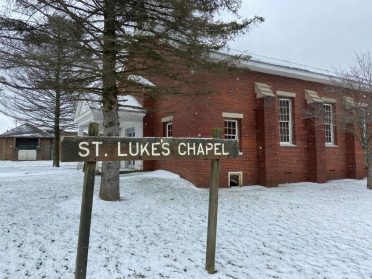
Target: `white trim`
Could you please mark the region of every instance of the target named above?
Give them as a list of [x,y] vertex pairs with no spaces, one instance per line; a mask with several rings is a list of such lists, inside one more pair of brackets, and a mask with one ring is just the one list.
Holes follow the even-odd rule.
[[[280,141],[280,144],[289,145],[293,145],[293,123],[292,106],[292,99],[290,98],[280,98],[279,101],[279,115],[280,113],[280,101],[287,101],[289,102],[288,106],[289,110],[289,131],[289,142],[284,142]],[[279,125],[279,141],[280,139],[280,123]],[[285,122],[279,119],[279,123],[281,122]]]
[[296,97],[296,93],[283,91],[277,91],[277,96],[283,97],[294,98]]
[[[330,123],[324,123],[325,126],[325,124],[330,125],[330,130],[331,142],[325,142],[326,146],[333,146],[335,145],[334,130],[333,112],[333,105],[328,103],[329,104],[323,104],[323,108],[327,106],[328,107],[330,107]],[[325,136],[326,138],[326,135]]]
[[251,59],[247,61],[236,65],[241,68],[247,68],[252,71],[270,74],[287,77],[316,82],[330,85],[334,84],[334,82],[331,75],[327,75],[325,74],[312,72],[308,70],[279,65],[272,64],[259,61],[255,61]]
[[242,186],[243,184],[243,172],[239,171],[240,172],[234,171],[232,172],[228,172],[228,187],[232,187],[230,185],[230,175],[239,175],[239,185],[237,186]]
[[161,119],[163,123],[165,122],[169,122],[173,121],[173,116],[172,115],[170,116],[164,117]]
[[[260,61],[253,58],[248,59],[250,60],[245,60],[235,63],[236,68],[248,69],[252,71],[281,76],[303,80],[316,82],[324,84],[333,85],[335,80],[337,78],[327,71],[321,72],[315,72],[310,69],[295,67],[297,66],[275,64],[275,63]],[[215,53],[210,56],[216,59],[223,59],[230,56],[227,54]]]
[[297,147],[297,145],[293,144],[294,143],[280,142],[280,146],[283,147]]
[[336,99],[333,98],[323,97],[320,99],[325,103],[336,103]]
[[[330,85],[334,85],[335,80],[340,80],[328,71],[324,70],[320,72],[315,72],[311,69],[305,67],[301,69],[301,65],[293,65],[289,64],[283,65],[277,63],[262,61],[256,58],[250,58],[250,59],[237,62],[235,65],[237,68],[246,69],[256,72],[286,77],[293,78],[321,83]],[[213,53],[210,57],[218,60],[223,59],[230,56],[229,54],[219,53]]]
[[[165,137],[172,137],[173,135],[173,122],[166,122],[165,125]],[[169,136],[169,131],[171,131],[172,135]],[[171,129],[169,129],[169,126],[171,126]]]
[[239,113],[232,113],[226,112],[222,112],[222,117],[227,118],[232,118],[241,119],[243,118],[243,114]]
[[325,143],[325,147],[337,147],[339,146],[332,143]]
[[[235,136],[235,139],[239,141],[239,132],[240,134],[239,128],[239,124],[237,119],[224,119],[224,129],[226,128],[225,123],[226,121],[233,122],[235,123],[235,127],[236,133],[234,136]],[[226,135],[224,132],[224,137],[225,139]],[[230,136],[232,136],[232,134],[227,134]]]

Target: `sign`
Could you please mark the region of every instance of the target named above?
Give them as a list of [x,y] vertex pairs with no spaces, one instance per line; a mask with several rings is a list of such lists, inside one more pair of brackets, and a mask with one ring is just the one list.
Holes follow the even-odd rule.
[[61,162],[76,162],[81,161],[92,162],[96,161],[153,160],[158,160],[190,158],[201,158],[210,159],[231,158],[239,156],[239,149],[238,142],[234,140],[191,138],[139,138],[117,137],[102,137],[63,137],[61,144],[62,151],[61,158]]
[[90,231],[95,175],[96,161],[148,160],[158,160],[192,158],[203,158],[211,160],[211,170],[208,218],[208,225],[206,255],[206,263],[205,267],[209,274],[215,273],[215,260],[216,240],[217,218],[219,175],[219,159],[236,157],[240,154],[237,140],[224,140],[220,139],[221,133],[220,129],[213,129],[213,138],[208,139],[198,138],[139,138],[117,137],[98,137],[99,127],[97,123],[90,123],[89,128],[89,137],[63,137],[61,141],[61,162],[86,162],[84,170],[85,174],[84,177],[79,232],[75,274],[75,279],[86,279]]

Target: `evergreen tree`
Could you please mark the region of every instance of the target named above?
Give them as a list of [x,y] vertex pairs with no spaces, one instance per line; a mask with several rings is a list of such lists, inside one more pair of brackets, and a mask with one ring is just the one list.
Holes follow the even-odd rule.
[[[84,31],[85,36],[81,42],[86,50],[91,54],[91,58],[94,62],[87,66],[95,88],[94,92],[100,95],[102,99],[103,120],[105,136],[117,136],[119,132],[118,105],[117,97],[120,91],[129,94],[136,92],[140,92],[154,95],[179,93],[178,86],[186,82],[185,75],[192,70],[197,71],[219,69],[224,68],[241,57],[226,56],[217,58],[210,55],[218,52],[227,46],[227,42],[236,36],[245,32],[254,24],[264,20],[260,17],[228,21],[223,21],[220,16],[223,11],[237,18],[241,0],[198,0],[194,1],[184,0],[130,0],[126,1],[114,0],[13,0],[23,16],[14,16],[21,24],[25,24],[30,29],[43,23],[47,14],[57,14],[65,16]],[[103,162],[100,197],[105,200],[119,200],[119,162]],[[129,75],[154,76],[167,82],[152,87],[141,84],[127,78]],[[83,66],[81,71],[88,71]]]
[[[32,28],[16,20],[4,19],[0,22],[3,28],[0,53],[0,65],[2,72],[0,81],[6,89],[0,93],[1,111],[21,122],[28,122],[40,127],[54,130],[54,147],[53,166],[59,167],[60,157],[59,146],[61,130],[74,128],[73,120],[76,100],[82,84],[87,84],[86,75],[81,72],[81,65],[86,64],[84,57],[84,51],[79,45],[83,34],[81,29],[75,28],[74,23],[60,16],[49,16],[45,24]],[[75,71],[78,64],[79,72]]]

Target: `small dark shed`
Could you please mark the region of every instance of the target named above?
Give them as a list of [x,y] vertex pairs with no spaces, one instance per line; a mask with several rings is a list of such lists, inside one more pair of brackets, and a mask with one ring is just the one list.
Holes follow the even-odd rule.
[[19,126],[0,135],[0,160],[50,160],[52,152],[53,146],[53,135],[49,133],[44,131],[33,125],[26,123]]

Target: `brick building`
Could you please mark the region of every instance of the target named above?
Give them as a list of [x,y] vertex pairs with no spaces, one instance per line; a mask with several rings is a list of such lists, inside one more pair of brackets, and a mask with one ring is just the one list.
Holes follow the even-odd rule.
[[[324,182],[328,180],[346,178],[361,178],[365,176],[363,156],[358,143],[353,136],[344,132],[334,118],[335,112],[345,109],[343,98],[332,85],[328,75],[303,69],[251,60],[240,65],[241,71],[223,75],[203,76],[217,93],[212,94],[169,97],[160,97],[153,100],[145,99],[144,107],[149,109],[143,124],[144,136],[205,137],[211,137],[211,128],[221,128],[226,138],[235,138],[239,140],[241,155],[236,159],[221,159],[220,176],[221,187],[240,185],[256,185],[275,186],[281,183],[306,181],[315,182]],[[208,183],[210,163],[207,159],[206,160],[144,161],[144,169],[164,169],[177,173],[200,187],[207,187]],[[318,111],[326,115],[325,119],[306,117],[305,111]]]
[[26,123],[19,126],[0,135],[0,160],[50,160],[52,152],[53,144],[53,135],[42,130],[30,124]]

